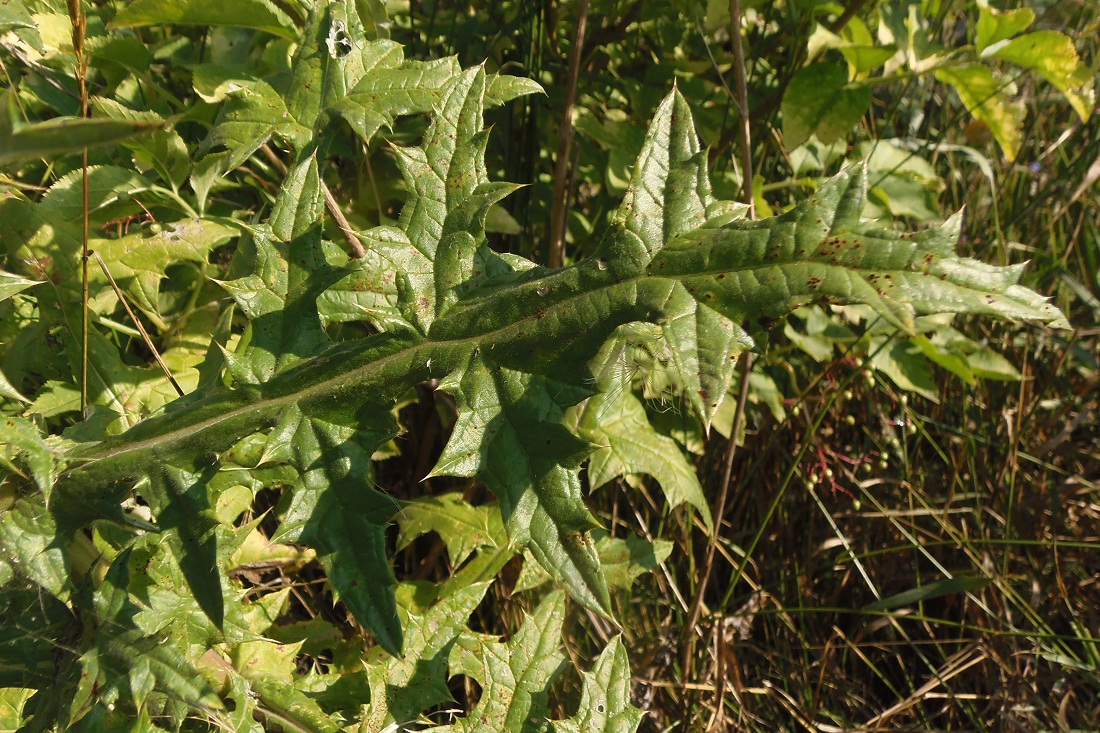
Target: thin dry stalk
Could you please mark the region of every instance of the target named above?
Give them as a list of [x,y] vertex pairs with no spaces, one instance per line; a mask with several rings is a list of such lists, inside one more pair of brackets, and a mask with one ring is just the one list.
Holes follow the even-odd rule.
[[[321,180],[320,184],[323,192],[326,208],[336,223],[342,234],[350,250],[353,260],[365,257],[366,251],[348,220],[340,208],[339,204],[325,183]],[[269,144],[263,144],[260,149],[268,160],[284,176],[288,171],[288,167],[276,154]]]
[[[88,242],[89,220],[88,150],[84,147],[82,157],[82,257],[81,264],[82,276],[81,327],[82,331],[81,344],[81,414],[86,417],[88,405],[89,285],[88,265],[89,255]],[[72,40],[76,64],[76,77],[80,102],[80,113],[82,118],[87,118],[91,115],[86,81],[88,65],[88,59],[84,51],[84,44],[86,33],[86,18],[81,0],[67,0],[67,7],[71,25]]]
[[145,344],[150,350],[158,364],[178,395],[182,397],[185,393],[172,374],[142,323],[133,311],[127,301],[123,292],[108,269],[105,262],[97,251],[92,250],[89,254],[95,258],[104,274],[109,281],[120,302],[139,332]]
[[566,86],[566,96],[558,131],[558,148],[553,179],[553,206],[551,218],[551,228],[548,257],[548,265],[552,268],[561,267],[564,261],[564,236],[567,217],[569,192],[568,179],[570,154],[574,132],[572,119],[581,62],[590,0],[581,0],[578,9],[578,14]]

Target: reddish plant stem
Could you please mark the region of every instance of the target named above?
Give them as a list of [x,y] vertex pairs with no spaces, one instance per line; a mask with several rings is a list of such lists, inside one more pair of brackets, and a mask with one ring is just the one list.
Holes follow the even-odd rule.
[[570,154],[574,131],[572,120],[583,50],[589,5],[589,0],[581,0],[578,9],[578,14],[566,85],[566,97],[558,132],[558,148],[553,179],[553,206],[551,216],[551,227],[548,256],[548,265],[552,268],[561,267],[564,261],[564,236],[569,204],[569,168]]

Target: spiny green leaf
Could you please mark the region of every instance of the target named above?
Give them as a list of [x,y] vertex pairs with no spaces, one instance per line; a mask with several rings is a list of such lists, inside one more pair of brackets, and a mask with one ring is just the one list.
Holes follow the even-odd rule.
[[[610,537],[605,530],[593,530],[593,535],[605,578],[610,586],[629,591],[638,577],[652,572],[669,557],[673,547],[672,543],[664,540],[648,541],[641,536],[630,535],[626,540]],[[541,566],[525,553],[525,563],[514,588],[514,592],[529,590],[551,581],[551,577]]]
[[591,450],[588,444],[572,435],[561,423],[565,408],[584,395],[569,386],[494,365],[476,356],[467,367],[442,382],[440,387],[453,393],[459,405],[459,419],[433,474],[478,475],[498,498],[510,539],[522,546],[528,544],[540,563],[582,604],[601,613],[610,614],[609,595],[599,567],[598,555],[586,531],[598,525],[583,503],[577,468]]
[[409,198],[403,209],[399,225],[415,248],[432,264],[433,287],[427,291],[397,293],[403,304],[402,311],[412,316],[414,325],[424,334],[447,305],[457,298],[456,288],[473,276],[475,252],[484,238],[484,216],[489,207],[509,192],[508,184],[489,184],[483,159],[486,140],[482,117],[486,77],[482,67],[475,67],[454,78],[445,88],[425,137],[423,148],[397,149],[397,157],[410,188]]
[[399,503],[372,487],[373,470],[371,456],[373,450],[397,433],[392,416],[384,411],[360,413],[350,427],[319,419],[305,419],[297,408],[289,408],[274,435],[285,435],[296,466],[302,473],[302,485],[297,487],[278,539],[291,539],[315,548],[338,598],[344,601],[355,617],[374,632],[381,646],[394,655],[401,654],[402,634],[394,597],[395,580],[386,548],[385,529],[391,518],[400,508]]
[[[700,154],[700,147],[689,106],[676,89],[660,105],[649,128],[626,195],[614,218],[611,235],[624,240],[624,244],[615,247],[617,257],[635,259],[645,265],[673,237],[702,226],[706,220],[706,209],[713,202],[705,156]],[[619,226],[634,238],[614,232]]]
[[416,718],[426,709],[453,700],[445,682],[448,676],[448,659],[458,637],[465,631],[468,618],[481,601],[490,585],[487,581],[468,585],[434,601],[428,608],[417,602],[417,594],[428,589],[425,584],[401,584],[397,594],[406,632],[404,654],[368,666],[367,671],[371,692],[371,704],[364,721],[369,729],[382,730],[391,725],[401,725]]
[[565,721],[554,721],[554,729],[565,733],[634,733],[646,713],[631,705],[631,676],[628,657],[620,636],[616,636],[608,643],[591,672],[584,672],[581,698],[576,715]]
[[197,602],[216,627],[222,628],[225,616],[221,577],[221,563],[216,530],[219,524],[207,494],[207,486],[217,468],[212,462],[202,471],[193,471],[169,465],[149,470],[149,487],[142,492],[148,499],[167,544],[173,553]]
[[405,61],[401,45],[390,41],[376,41],[366,45],[362,52],[363,73],[346,96],[334,102],[333,109],[343,117],[364,142],[370,141],[382,127],[390,127],[397,116],[431,111],[433,107],[441,98],[444,86],[461,72],[456,59],[450,58],[421,62]]
[[520,629],[506,645],[489,638],[469,634],[460,638],[451,653],[451,668],[453,673],[470,675],[482,685],[482,693],[478,703],[470,713],[453,725],[439,728],[439,733],[452,733],[494,730],[524,732],[544,730],[545,725],[547,688],[561,667],[564,657],[560,650],[560,639],[565,612],[563,595],[556,591],[547,596],[525,620]]
[[422,497],[405,503],[397,516],[400,529],[396,550],[401,551],[421,535],[435,531],[446,544],[452,568],[457,568],[479,547],[501,547],[508,543],[499,509],[493,504],[473,506],[468,503],[458,493],[450,493],[439,496]]
[[627,388],[602,393],[586,401],[579,420],[578,434],[598,447],[593,453],[588,467],[590,486],[595,489],[620,476],[647,474],[659,482],[671,509],[687,501],[698,511],[708,528],[712,526],[711,514],[694,469],[673,439],[657,433],[647,420],[644,404]]
[[[136,609],[130,596],[129,551],[122,551],[112,564],[100,588],[94,591],[92,605],[97,617],[85,620],[84,652],[81,662],[88,683],[93,683],[88,696],[90,702],[112,697],[112,693],[125,695],[124,699],[136,708],[142,707],[147,695],[154,690],[185,702],[193,710],[214,712],[223,709],[222,702],[188,660],[180,647],[181,639],[166,640],[147,634],[132,623]],[[74,719],[84,712],[79,709],[82,695],[78,692],[74,699]]]

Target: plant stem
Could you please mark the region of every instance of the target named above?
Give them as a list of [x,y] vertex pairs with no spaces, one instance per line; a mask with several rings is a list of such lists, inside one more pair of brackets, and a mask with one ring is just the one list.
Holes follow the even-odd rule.
[[[86,417],[88,408],[89,284],[88,266],[89,254],[88,243],[89,217],[88,152],[85,146],[82,156],[82,257],[81,261],[82,279],[81,320],[81,376],[80,380],[82,417]],[[90,110],[86,79],[88,63],[84,50],[86,19],[81,0],[68,0],[67,7],[70,19],[72,40],[76,64],[76,74],[80,104],[80,116],[88,119]]]
[[[335,221],[351,251],[352,258],[357,259],[365,256],[366,252],[350,223],[340,208],[339,204],[325,183],[320,182],[323,191],[326,208]],[[286,175],[289,169],[283,161],[279,158],[270,145],[265,143],[260,149],[263,154],[281,174]]]
[[564,261],[564,236],[567,217],[569,192],[568,177],[570,153],[574,131],[572,119],[583,49],[589,4],[589,0],[581,0],[578,10],[578,15],[566,86],[566,96],[558,131],[558,147],[553,180],[553,203],[548,258],[548,266],[552,268],[560,268]]
[[94,256],[118,297],[120,302],[139,332],[144,342],[151,352],[155,360],[166,376],[178,396],[182,397],[185,393],[172,374],[145,328],[128,303],[123,292],[108,269],[106,264],[98,252],[93,250],[89,253]]

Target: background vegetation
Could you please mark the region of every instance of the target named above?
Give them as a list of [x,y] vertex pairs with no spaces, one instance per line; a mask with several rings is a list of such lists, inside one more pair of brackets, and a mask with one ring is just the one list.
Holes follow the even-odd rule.
[[[592,366],[605,395],[635,394],[661,450],[686,454],[697,480],[683,475],[681,463],[588,464],[585,502],[604,528],[595,536],[609,580],[630,670],[629,699],[646,712],[641,730],[1018,730],[1088,730],[1100,727],[1100,446],[1096,424],[1100,346],[1098,283],[1100,142],[1091,96],[1100,8],[1085,2],[1036,2],[993,10],[972,2],[744,2],[736,23],[727,4],[617,1],[357,4],[367,32],[399,42],[408,60],[446,59],[536,81],[546,93],[518,96],[486,111],[488,177],[527,184],[487,212],[490,245],[547,265],[590,259],[625,193],[650,121],[673,84],[689,101],[719,199],[741,199],[748,187],[758,217],[788,211],[850,162],[867,161],[871,192],[863,213],[898,231],[924,231],[963,208],[961,254],[1002,266],[1030,261],[1022,281],[1063,309],[1072,331],[967,318],[929,320],[908,337],[859,306],[805,306],[783,321],[747,324],[760,349],[743,391],[737,378],[707,437],[660,344],[645,332],[612,342]],[[89,150],[92,235],[183,393],[194,391],[223,369],[211,340],[240,353],[246,323],[219,285],[245,276],[257,253],[240,254],[233,222],[265,219],[286,181],[293,134],[253,109],[227,121],[223,106],[243,84],[284,79],[307,7],[298,3],[180,3],[193,17],[155,0],[90,4],[83,52],[61,2],[0,4],[6,139],[0,146],[5,200],[48,206],[58,229],[82,218],[81,153],[45,148],[34,159],[18,153],[20,124],[81,113],[79,68],[86,63],[94,118],[124,122],[119,143]],[[118,356],[82,422],[76,326],[65,332],[27,288],[47,275],[45,240],[27,241],[9,206],[0,227],[7,256],[0,309],[0,386],[6,423],[4,510],[39,468],[25,424],[74,442],[119,432],[177,396],[109,283],[92,260],[94,330]],[[228,578],[268,616],[270,644],[236,645],[228,664],[291,685],[338,723],[387,685],[365,671],[383,655],[343,603],[334,603],[327,565],[298,543],[253,545],[241,538]],[[423,385],[401,401],[401,435],[376,454],[376,485],[407,508],[387,531],[404,609],[429,609],[415,588],[443,588],[504,533],[484,485],[432,474],[457,420],[454,399]],[[473,636],[513,640],[494,652],[507,659],[533,627],[561,628],[570,665],[550,683],[556,657],[540,678],[545,716],[584,731],[583,711],[603,704],[587,675],[604,649],[618,650],[617,626],[578,603],[556,617],[546,574],[517,556],[491,575],[496,580],[466,608]],[[327,239],[344,245],[352,231],[397,224],[409,195],[396,150],[422,143],[428,116],[382,119],[383,133],[367,140],[345,127],[330,145]],[[1,728],[61,720],[15,661],[44,638],[56,649],[87,648],[90,631],[61,633],[69,618],[38,587],[21,585],[5,557]],[[84,655],[72,671],[41,659],[43,679],[72,678],[72,722],[92,727],[200,726],[202,714],[141,704],[142,675],[127,671],[138,717],[95,707],[102,693]],[[365,731],[455,723],[454,711],[482,710],[495,692],[475,669],[402,680],[431,689],[434,709],[392,703]],[[214,509],[248,537],[275,537],[285,474],[276,468],[245,487],[225,485]],[[329,335],[338,342],[366,335],[361,298],[336,288],[322,309]],[[243,713],[208,716],[221,727],[247,728],[240,691],[207,658],[204,673]],[[195,215],[208,222],[187,251],[164,242],[177,220]],[[582,431],[629,417],[591,403],[568,418]],[[733,28],[743,35],[748,115],[739,113]],[[106,556],[123,542],[106,524],[85,539]],[[65,313],[79,301],[79,279],[53,283]],[[325,726],[268,710],[264,726]],[[89,564],[101,580],[112,563],[89,551]],[[741,436],[726,483],[728,436]],[[1005,47],[1020,35],[1048,33],[1029,46]],[[142,137],[122,137],[144,123],[158,129]],[[746,127],[752,186],[744,186]],[[358,291],[384,290],[365,278]]]

